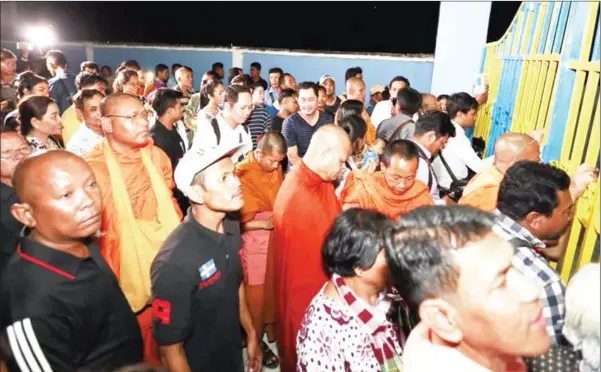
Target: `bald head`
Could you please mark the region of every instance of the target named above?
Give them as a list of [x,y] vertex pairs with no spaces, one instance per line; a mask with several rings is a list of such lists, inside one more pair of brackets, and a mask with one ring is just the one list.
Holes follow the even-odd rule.
[[422,93],[422,111],[425,112],[434,111],[438,111],[439,109],[439,105],[437,99],[437,97],[431,94],[427,93]]
[[139,98],[133,95],[126,93],[121,92],[117,92],[107,96],[101,101],[100,106],[101,116],[106,117],[109,115],[114,115],[117,108],[126,105],[130,105],[139,103],[142,104]]
[[347,99],[351,99],[358,100],[364,103],[365,97],[365,82],[361,79],[357,77],[350,77],[346,82],[346,87]]
[[257,145],[257,149],[266,154],[272,154],[276,153],[281,154],[287,154],[287,147],[285,139],[281,133],[276,131],[269,131],[263,135]]
[[125,93],[116,93],[108,96],[103,99],[100,104],[101,116],[101,125],[106,138],[111,147],[121,153],[148,145],[150,139],[149,126],[149,114],[141,100],[136,96]]
[[495,144],[495,155],[494,165],[503,173],[514,164],[520,161],[540,161],[540,145],[534,138],[526,134],[509,132],[502,135]]
[[351,142],[349,136],[342,128],[332,125],[324,125],[317,130],[313,135],[305,156],[303,158],[304,163],[312,170],[318,174],[324,181],[334,181],[340,179],[345,168],[345,163],[350,154],[351,146]]

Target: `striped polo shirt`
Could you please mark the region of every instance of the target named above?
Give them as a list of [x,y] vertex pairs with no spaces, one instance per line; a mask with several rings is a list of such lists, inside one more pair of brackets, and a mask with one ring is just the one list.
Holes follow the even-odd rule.
[[282,125],[282,133],[286,140],[287,146],[290,148],[296,145],[299,157],[303,157],[306,152],[313,134],[318,128],[326,124],[331,124],[332,121],[329,115],[325,112],[317,111],[319,115],[317,122],[313,127],[301,117],[300,113],[296,113],[285,119]]
[[263,107],[255,107],[247,120],[244,124],[248,129],[251,136],[253,146],[253,150],[256,149],[259,138],[265,133],[271,129],[271,125],[272,119],[267,110]]

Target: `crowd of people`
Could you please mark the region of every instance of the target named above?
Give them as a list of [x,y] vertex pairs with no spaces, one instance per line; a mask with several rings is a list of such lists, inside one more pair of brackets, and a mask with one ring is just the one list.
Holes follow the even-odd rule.
[[598,176],[598,169],[584,164],[573,175],[541,161],[542,132],[504,134],[495,142],[493,156],[482,160],[471,134],[479,106],[488,100],[487,92],[474,96],[464,92],[438,96],[415,90],[408,79],[400,75],[367,90],[360,66],[347,69],[340,96],[331,74],[297,83],[293,75],[273,66],[263,79],[261,63],[252,62],[248,74],[236,66],[226,74],[219,61],[203,74],[198,92],[193,88],[193,70],[190,66],[157,64],[154,71],[144,71],[136,60],[124,61],[115,71],[87,60],[75,75],[61,50],[50,50],[44,55],[49,80],[8,50],[1,50],[2,126],[0,133],[2,199],[0,273],[0,371],[139,371],[143,370],[253,372],[280,367],[280,371],[458,371],[599,371],[600,324],[599,319],[599,263],[586,264],[567,285],[550,263],[563,260],[578,200]]

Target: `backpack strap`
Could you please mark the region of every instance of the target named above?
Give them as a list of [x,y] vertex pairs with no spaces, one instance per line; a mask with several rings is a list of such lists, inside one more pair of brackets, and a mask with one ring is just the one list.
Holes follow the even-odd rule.
[[217,121],[216,118],[211,118],[210,123],[211,121],[211,127],[212,125],[216,137],[217,143],[218,146],[220,143],[221,135],[219,126]]
[[387,141],[389,143],[392,141],[404,126],[409,123],[413,123],[413,119],[409,119],[399,124],[389,137]]

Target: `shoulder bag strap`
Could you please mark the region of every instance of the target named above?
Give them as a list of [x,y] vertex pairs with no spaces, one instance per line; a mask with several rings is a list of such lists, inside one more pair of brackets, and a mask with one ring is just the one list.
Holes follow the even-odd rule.
[[413,120],[411,119],[405,121],[400,124],[399,125],[389,137],[387,141],[388,143],[392,141],[400,131],[405,125],[411,122],[412,124]]
[[439,156],[445,168],[449,174],[453,181],[453,182],[457,182],[458,180],[452,171],[450,167],[444,158],[442,154],[442,152],[440,152],[438,156]]
[[429,169],[428,176],[428,189],[430,190],[432,186],[433,181],[432,178],[433,170],[431,166],[430,160],[428,159],[426,155],[421,148],[417,145],[416,146],[417,150],[420,157],[425,160]]
[[217,118],[211,118],[211,120],[210,121],[214,131],[215,135],[216,135],[217,145],[221,144],[220,143],[221,136],[220,133],[219,125],[216,119]]

